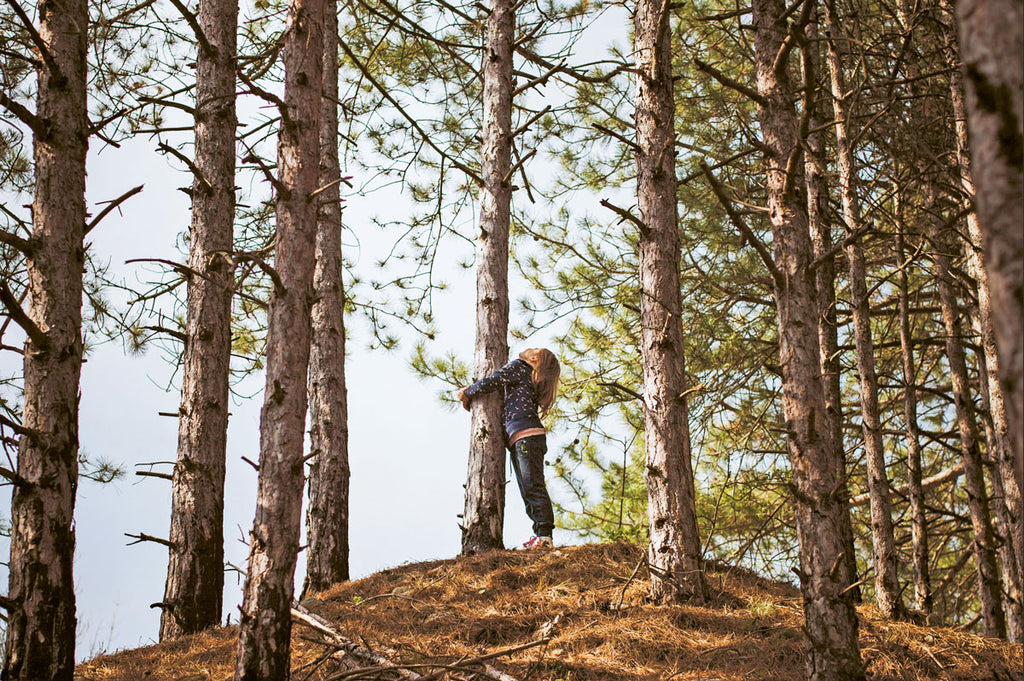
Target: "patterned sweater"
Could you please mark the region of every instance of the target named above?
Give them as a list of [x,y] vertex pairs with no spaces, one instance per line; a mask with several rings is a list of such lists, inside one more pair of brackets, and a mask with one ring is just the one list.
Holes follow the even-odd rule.
[[528,363],[520,359],[515,359],[487,377],[481,379],[466,388],[465,395],[471,399],[476,395],[490,393],[502,387],[504,400],[503,417],[506,439],[518,431],[529,428],[542,428],[543,425],[539,417],[536,390],[531,378],[533,369]]

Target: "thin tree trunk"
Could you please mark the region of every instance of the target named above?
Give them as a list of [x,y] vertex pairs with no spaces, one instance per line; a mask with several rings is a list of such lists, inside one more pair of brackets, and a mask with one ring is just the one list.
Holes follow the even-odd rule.
[[24,397],[16,483],[12,495],[7,634],[3,679],[71,681],[74,674],[76,612],[72,566],[75,540],[73,522],[78,470],[78,410],[82,352],[82,274],[85,264],[83,241],[85,225],[85,168],[88,139],[87,101],[86,97],[88,9],[85,0],[68,0],[44,6],[38,31],[49,57],[39,66],[36,115],[39,125],[34,138],[35,185],[32,246],[27,255],[28,295],[27,322],[36,328],[24,345]]
[[[824,114],[819,97],[815,96],[814,102],[812,128],[807,135],[805,164],[809,229],[816,261],[820,262],[815,271],[815,286],[819,302],[818,329],[823,383],[827,416],[834,440],[844,451],[842,476],[844,482],[840,490],[843,504],[849,501],[844,443],[840,361],[835,288],[836,277],[835,256],[831,254],[834,246],[829,217],[827,175],[824,138],[831,117]],[[855,602],[861,602],[861,593],[857,578],[856,553],[851,515],[847,510],[843,515],[844,563],[848,572],[847,578],[852,585],[851,595]],[[808,65],[804,70],[804,82],[817,90],[817,83],[808,83],[820,70],[817,11],[806,30],[808,45],[805,56]]]
[[995,542],[991,522],[990,503],[984,480],[984,472],[973,403],[969,391],[969,381],[963,344],[959,314],[951,277],[949,257],[943,251],[944,245],[938,233],[938,226],[929,221],[945,334],[945,342],[960,439],[960,451],[964,469],[965,486],[968,496],[969,513],[972,525],[972,546],[977,567],[982,622],[986,636],[1004,638],[1006,634],[1005,616],[1002,605],[1000,581],[996,563]]
[[1020,481],[1024,470],[1022,455],[1024,392],[1024,283],[1024,163],[1024,76],[1020,65],[1024,56],[1024,11],[1021,0],[958,0],[955,8],[959,34],[974,174],[977,187],[975,202],[984,243],[985,261],[991,292],[994,326],[999,352],[999,371],[1005,402],[1008,431],[1014,446],[1015,479]]
[[277,223],[274,264],[276,275],[268,312],[267,375],[262,418],[256,516],[250,538],[250,552],[241,613],[235,671],[235,681],[287,680],[289,676],[291,619],[290,614],[301,521],[301,506],[304,477],[303,444],[310,338],[310,327],[317,220],[314,191],[317,187],[320,128],[323,49],[324,4],[323,0],[290,0],[283,50],[285,77],[284,105],[278,143]]
[[908,269],[911,260],[906,257],[906,250],[903,220],[900,216],[898,224],[897,246],[901,265],[899,272],[899,293],[900,337],[903,366],[903,402],[906,437],[908,476],[908,491],[912,530],[912,557],[915,591],[915,608],[929,616],[933,609],[929,562],[927,522],[922,484],[920,433],[917,421],[917,398],[916,371],[910,322]]
[[206,41],[200,41],[196,67],[195,164],[198,172],[193,181],[189,265],[194,274],[188,279],[188,300],[177,457],[173,477],[169,559],[160,626],[161,641],[196,632],[220,623],[224,580],[223,505],[228,415],[233,269],[229,255],[233,247],[236,113],[235,76],[238,0],[202,0],[198,12],[199,25]]
[[[510,212],[512,187],[508,177],[511,164],[512,61],[515,18],[511,0],[493,0],[487,20],[483,73],[482,188],[480,198],[480,231],[477,242],[477,278],[476,335],[474,365],[478,377],[489,375],[504,364],[508,356],[508,259]],[[464,555],[503,548],[505,455],[501,394],[491,393],[472,400],[471,439],[462,532],[462,551]]]
[[[883,615],[891,619],[903,619],[906,615],[900,593],[896,550],[891,511],[891,493],[886,472],[879,405],[864,256],[859,242],[854,239],[845,248],[849,270],[849,291],[853,320],[861,411],[869,490],[876,600]],[[849,137],[850,108],[845,95],[844,75],[837,44],[839,23],[834,0],[826,0],[827,53],[832,95],[838,171],[844,218],[848,237],[855,235],[861,230],[862,222],[857,192],[854,153]]]
[[[759,118],[765,150],[767,200],[774,244],[774,282],[782,373],[783,410],[786,422],[788,452],[793,474],[794,513],[800,547],[800,577],[807,639],[806,674],[811,681],[843,681],[864,678],[857,637],[858,624],[845,570],[836,568],[844,564],[843,513],[849,511],[836,494],[844,483],[842,451],[829,426],[822,381],[817,316],[820,307],[811,266],[813,251],[807,223],[807,206],[798,189],[802,185],[800,147],[810,116],[800,121],[793,106],[794,90],[789,80],[784,43],[790,31],[785,15],[785,4],[779,0],[755,0],[752,4]],[[815,3],[805,3],[792,37],[799,39]]]
[[651,570],[651,592],[655,602],[678,602],[690,598],[702,603],[708,596],[703,573],[701,544],[698,532],[689,433],[683,330],[681,316],[680,251],[676,198],[674,107],[669,3],[658,0],[636,0],[634,17],[634,49],[637,73],[635,98],[637,191],[641,228],[639,249],[646,468],[645,475],[648,494],[649,539],[648,559]]
[[338,33],[337,0],[326,0],[324,33],[322,113],[321,117],[319,186],[326,188],[317,196],[318,218],[314,282],[315,302],[312,309],[312,331],[309,378],[311,463],[309,474],[309,504],[307,514],[307,567],[304,591],[321,591],[333,584],[349,579],[349,495],[348,420],[345,363],[344,291],[341,243],[342,224],[340,187],[341,175],[338,147]]

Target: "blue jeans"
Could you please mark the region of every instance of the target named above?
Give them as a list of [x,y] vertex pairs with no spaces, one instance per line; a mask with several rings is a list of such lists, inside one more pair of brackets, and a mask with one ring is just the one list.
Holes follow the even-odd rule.
[[533,522],[533,531],[536,536],[551,537],[554,524],[552,505],[545,485],[543,468],[544,456],[547,450],[545,435],[536,435],[521,438],[514,443],[510,453],[514,471],[527,514]]

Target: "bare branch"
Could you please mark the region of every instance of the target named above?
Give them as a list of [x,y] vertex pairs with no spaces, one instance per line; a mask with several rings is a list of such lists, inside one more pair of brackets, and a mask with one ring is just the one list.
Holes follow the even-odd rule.
[[31,129],[35,135],[39,135],[44,131],[44,125],[42,119],[23,105],[13,99],[3,92],[0,92],[0,104]]
[[195,14],[188,9],[180,0],[170,0],[171,4],[179,11],[194,33],[202,51],[209,57],[216,57],[219,51],[210,43],[201,28]]
[[742,94],[761,106],[768,106],[768,100],[755,90],[731,78],[709,64],[699,59],[694,59],[694,63],[700,71],[705,73],[713,78],[721,84]]
[[606,199],[601,199],[600,205],[611,210],[621,217],[620,223],[623,220],[628,220],[638,227],[639,231],[644,235],[649,234],[649,229],[643,221],[628,210],[615,205]]
[[613,137],[629,147],[634,152],[640,152],[640,147],[635,142],[624,136],[600,124],[593,124],[593,128],[606,135]]
[[50,73],[51,78],[58,79],[62,77],[61,71],[48,48],[45,42],[27,14],[22,7],[18,4],[17,0],[6,0],[8,4],[18,16],[40,54]]
[[173,475],[164,473],[149,471],[136,471],[136,475],[142,477],[153,477],[173,481]]
[[18,301],[8,287],[6,282],[0,282],[0,301],[8,311],[10,316],[25,332],[35,347],[41,351],[46,351],[50,345],[49,337],[32,321],[24,311]]
[[191,106],[164,98],[156,98],[148,96],[141,96],[137,98],[139,102],[175,108],[182,110],[189,114],[194,116],[196,110]]
[[184,154],[162,141],[158,146],[159,150],[172,155],[184,163],[196,178],[208,188],[212,190],[212,185],[205,177],[195,163]]
[[171,541],[157,537],[152,536],[142,533],[135,535],[128,533],[124,533],[125,536],[137,540],[128,544],[130,546],[143,542],[151,542],[160,544],[174,549],[174,545]]
[[85,229],[84,234],[88,234],[103,218],[129,198],[142,191],[145,185],[140,185],[129,190],[117,198],[105,203],[109,204],[94,218],[89,222]]

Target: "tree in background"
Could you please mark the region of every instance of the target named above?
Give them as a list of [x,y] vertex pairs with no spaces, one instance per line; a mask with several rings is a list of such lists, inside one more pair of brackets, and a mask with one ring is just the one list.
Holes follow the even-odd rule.
[[233,239],[235,215],[236,119],[235,79],[238,5],[236,0],[202,0],[195,16],[181,4],[179,9],[195,32],[197,44],[194,121],[194,159],[190,166],[193,176],[191,192],[192,207],[187,282],[187,313],[182,361],[182,384],[177,458],[174,469],[167,577],[161,615],[160,640],[197,632],[220,623],[224,581],[224,544],[223,517],[232,325],[231,309],[234,280]]
[[309,370],[310,456],[307,526],[308,548],[304,591],[321,591],[333,584],[349,580],[349,510],[348,412],[345,372],[345,295],[343,282],[341,185],[343,181],[339,161],[338,72],[338,9],[336,0],[326,0],[323,47],[323,97],[321,102],[319,176],[318,180],[316,257]]
[[254,525],[250,535],[250,552],[240,620],[235,672],[235,680],[282,679],[289,678],[291,615],[294,573],[299,544],[304,466],[303,447],[306,404],[317,215],[315,199],[318,179],[323,55],[324,3],[319,0],[294,0],[288,4],[288,20],[282,51],[285,74],[284,100],[278,102],[281,119],[278,144],[278,164],[274,282],[268,315],[267,372],[261,423],[259,475]]

